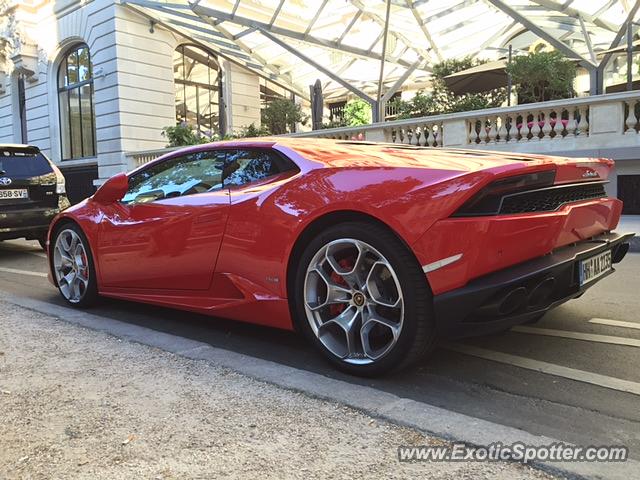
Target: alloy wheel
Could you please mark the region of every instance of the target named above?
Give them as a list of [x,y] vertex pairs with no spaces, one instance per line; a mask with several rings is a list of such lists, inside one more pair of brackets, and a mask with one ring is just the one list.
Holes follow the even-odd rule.
[[404,318],[404,302],[401,285],[391,264],[380,252],[366,242],[351,238],[344,238],[331,241],[318,250],[311,260],[305,276],[304,293],[306,317],[315,336],[331,353],[345,362],[358,365],[370,364],[380,359],[391,350],[399,338]]
[[53,268],[56,278],[57,283],[63,296],[71,303],[77,303],[81,301],[87,291],[89,283],[89,267],[87,253],[82,240],[74,230],[66,229],[59,233],[56,239],[53,254]]

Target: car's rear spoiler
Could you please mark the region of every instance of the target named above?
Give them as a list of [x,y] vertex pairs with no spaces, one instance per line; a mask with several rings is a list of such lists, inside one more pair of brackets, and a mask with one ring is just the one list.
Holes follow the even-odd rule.
[[4,156],[23,155],[36,155],[40,153],[40,149],[36,146],[30,145],[14,145],[0,144],[0,157]]

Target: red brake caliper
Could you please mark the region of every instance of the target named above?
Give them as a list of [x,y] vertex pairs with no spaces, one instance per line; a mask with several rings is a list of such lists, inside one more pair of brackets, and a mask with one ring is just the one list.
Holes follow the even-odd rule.
[[81,255],[83,266],[80,270],[84,278],[88,277],[87,276],[86,273],[87,267],[88,269],[87,262],[87,258],[85,252],[82,252]]
[[[349,289],[349,286],[343,278],[337,273],[333,271],[330,277],[332,281],[336,284],[344,287]],[[346,306],[345,304],[333,304],[328,308],[332,316],[337,316],[345,310]],[[351,270],[354,264],[352,260],[345,258],[338,262],[339,266],[346,271]]]

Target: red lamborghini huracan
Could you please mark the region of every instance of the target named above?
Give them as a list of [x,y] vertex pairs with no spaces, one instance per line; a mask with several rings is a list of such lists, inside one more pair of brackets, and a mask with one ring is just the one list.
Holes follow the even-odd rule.
[[303,332],[334,365],[353,374],[373,375],[413,363],[429,350],[437,338],[481,334],[536,320],[551,308],[583,294],[586,289],[611,272],[627,251],[629,234],[613,233],[621,212],[621,201],[606,196],[605,185],[614,162],[601,159],[571,159],[519,154],[425,148],[399,145],[310,139],[280,138],[216,143],[176,150],[127,174],[119,174],[106,181],[92,197],[58,215],[50,227],[48,249],[52,281],[69,303],[82,307],[91,305],[99,295],[160,305]]

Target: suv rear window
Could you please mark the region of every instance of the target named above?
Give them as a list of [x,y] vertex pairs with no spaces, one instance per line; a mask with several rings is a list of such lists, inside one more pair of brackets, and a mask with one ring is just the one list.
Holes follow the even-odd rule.
[[27,177],[38,176],[52,173],[52,169],[48,161],[39,151],[32,149],[20,149],[4,148],[0,147],[0,176],[21,177]]

